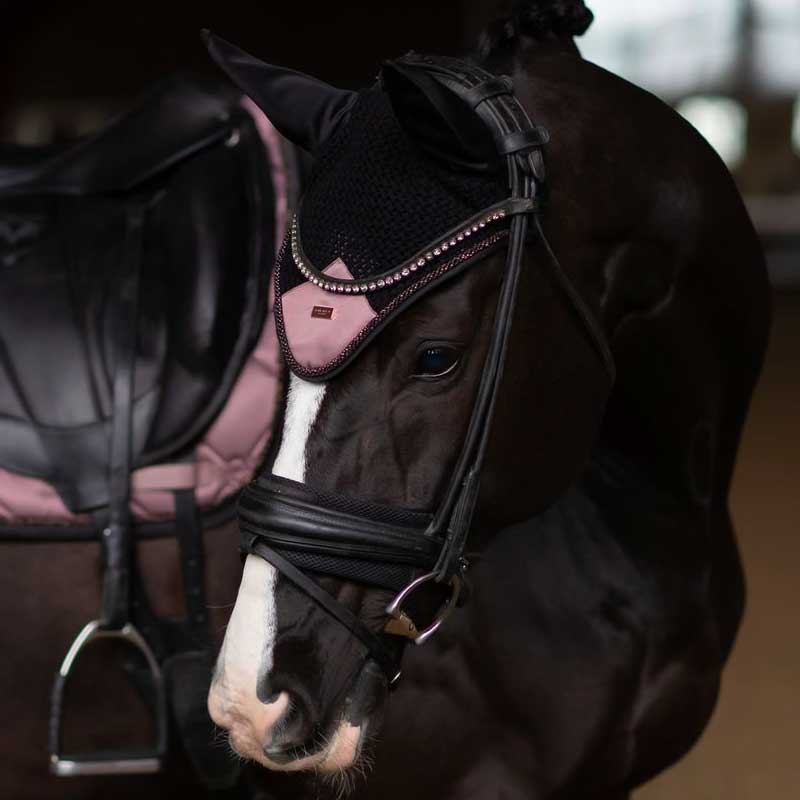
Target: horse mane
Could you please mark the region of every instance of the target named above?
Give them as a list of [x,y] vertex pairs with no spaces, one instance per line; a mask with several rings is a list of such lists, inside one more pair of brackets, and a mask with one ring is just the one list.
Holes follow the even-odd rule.
[[480,59],[487,59],[501,50],[514,45],[523,35],[537,40],[580,36],[588,29],[594,18],[593,14],[586,6],[582,0],[502,0],[496,3],[478,40],[477,54]]

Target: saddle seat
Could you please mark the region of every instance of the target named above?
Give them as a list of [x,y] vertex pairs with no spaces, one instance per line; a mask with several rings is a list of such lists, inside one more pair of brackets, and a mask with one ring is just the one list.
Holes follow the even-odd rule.
[[[199,440],[221,414],[259,337],[268,309],[268,278],[276,246],[276,207],[285,211],[286,197],[276,197],[276,168],[281,154],[262,137],[269,124],[248,110],[239,95],[177,76],[156,87],[136,106],[90,138],[59,148],[0,150],[0,473],[49,484],[71,513],[86,512],[108,505],[108,459],[112,401],[114,323],[130,265],[139,269],[132,421],[132,466],[138,470],[167,461],[190,468]],[[134,212],[144,219],[139,237],[129,235]],[[10,500],[0,492],[0,520],[8,521],[15,513],[2,513]],[[268,368],[277,373],[276,359]]]

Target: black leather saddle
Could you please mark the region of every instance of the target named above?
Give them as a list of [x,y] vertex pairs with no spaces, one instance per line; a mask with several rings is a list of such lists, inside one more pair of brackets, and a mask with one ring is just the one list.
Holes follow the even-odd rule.
[[[50,769],[57,775],[126,774],[159,770],[167,754],[171,718],[193,763],[208,785],[227,786],[236,780],[237,765],[210,742],[205,708],[211,648],[204,592],[202,521],[193,488],[174,486],[174,518],[137,527],[175,533],[178,540],[187,612],[184,620],[162,619],[153,612],[137,568],[130,503],[132,471],[152,464],[177,466],[193,459],[195,446],[219,415],[261,332],[269,307],[268,285],[276,246],[276,209],[291,204],[284,172],[279,181],[258,124],[235,93],[177,77],[160,84],[137,106],[91,138],[66,146],[44,149],[0,149],[0,470],[50,484],[70,512],[88,512],[89,525],[40,525],[23,520],[0,525],[0,539],[100,538],[105,566],[102,607],[97,618],[84,626],[69,649],[55,678],[51,702]],[[61,739],[65,687],[81,650],[99,638],[115,638],[140,658],[139,679],[155,717],[157,739],[152,749],[65,755]]]
[[137,292],[132,346],[131,469],[181,455],[218,413],[262,325],[267,308],[267,283],[275,248],[274,199],[265,149],[252,118],[241,106],[238,95],[177,76],[159,85],[134,109],[119,117],[97,135],[62,148],[0,150],[0,467],[51,483],[71,511],[93,510],[109,503],[109,444],[113,414],[114,348],[119,345],[119,319],[130,299],[130,274],[137,271]]

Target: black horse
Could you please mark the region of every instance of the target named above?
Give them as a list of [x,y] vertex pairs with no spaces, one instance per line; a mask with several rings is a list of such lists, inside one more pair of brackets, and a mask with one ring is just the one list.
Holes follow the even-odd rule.
[[[764,351],[769,315],[767,280],[758,241],[730,175],[706,142],[666,104],[581,58],[572,40],[592,21],[581,1],[521,3],[485,35],[478,62],[495,76],[509,75],[518,100],[538,127],[513,152],[530,158],[539,193],[525,249],[511,334],[467,549],[469,596],[424,646],[405,648],[402,677],[393,689],[373,657],[380,647],[366,635],[384,630],[394,577],[383,570],[347,581],[335,559],[302,559],[288,544],[282,559],[246,538],[246,545],[279,565],[249,554],[209,699],[210,712],[240,753],[274,772],[261,771],[264,788],[278,797],[327,796],[347,786],[360,798],[620,798],[682,756],[694,744],[710,716],[743,609],[743,579],[726,502],[738,441]],[[294,231],[279,260],[275,287],[283,298],[283,350],[292,367],[280,438],[250,496],[297,507],[320,537],[328,521],[313,511],[324,505],[335,516],[413,527],[430,518],[449,487],[494,342],[495,310],[507,284],[507,221],[482,211],[509,196],[503,164],[474,105],[509,94],[508,82],[487,79],[470,97],[422,74],[442,62],[411,57],[385,66],[379,84],[357,95],[267,65],[212,37],[212,54],[290,139],[314,152],[315,164]],[[441,244],[419,258],[420,275],[452,255],[464,263],[409,299],[402,292],[417,279],[410,256],[433,240]],[[294,300],[304,291],[312,304],[298,323]],[[607,338],[617,371],[612,379],[598,331]],[[434,587],[423,607],[445,599]],[[328,596],[308,586],[309,573]]]

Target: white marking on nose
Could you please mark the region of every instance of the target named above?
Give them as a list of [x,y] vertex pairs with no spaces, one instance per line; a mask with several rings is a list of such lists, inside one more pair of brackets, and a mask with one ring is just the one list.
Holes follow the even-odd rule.
[[[258,686],[272,671],[275,640],[277,633],[277,617],[275,593],[278,574],[274,567],[266,561],[252,555],[248,555],[235,605],[229,622],[209,698],[209,711],[217,723],[230,729],[247,752],[254,748],[258,753],[271,728],[285,711],[289,698],[284,692],[273,703],[265,704],[258,699]],[[273,468],[273,474],[300,482],[304,482],[306,467],[306,449],[310,432],[319,412],[326,386],[305,381],[291,375],[289,384],[282,440]]]
[[285,714],[290,698],[284,691],[273,702],[263,703],[258,696],[258,685],[272,669],[277,623],[275,603],[275,590],[277,571],[267,562],[249,554],[246,560],[237,599],[230,619],[208,700],[208,710],[215,723],[229,730],[232,738],[243,751],[259,753],[275,724]]
[[273,566],[264,560],[249,554],[245,562],[242,579],[233,611],[227,629],[221,657],[225,683],[245,687],[255,695],[258,679],[270,671],[273,663],[273,648],[277,625],[275,602],[275,588],[277,572]]
[[306,450],[311,429],[317,417],[326,389],[325,383],[313,383],[300,379],[292,373],[290,378],[281,444],[272,469],[273,475],[304,483],[306,468]]

